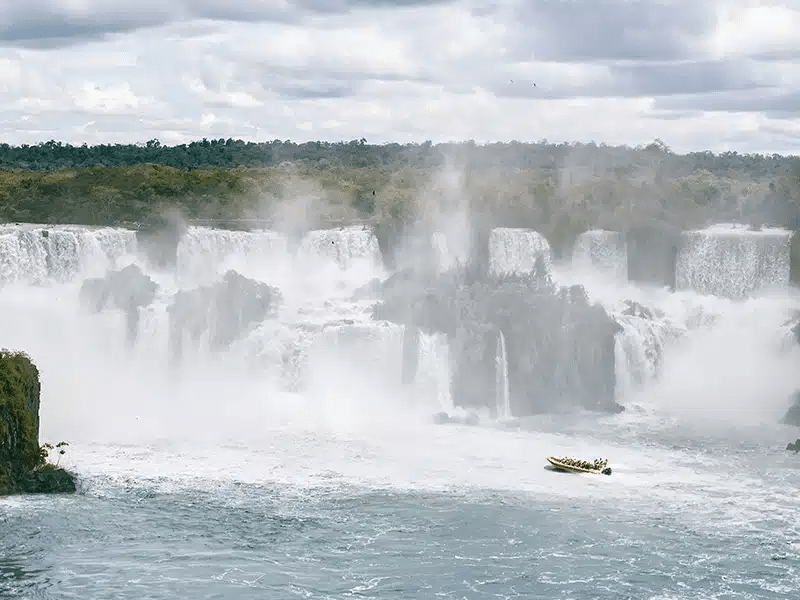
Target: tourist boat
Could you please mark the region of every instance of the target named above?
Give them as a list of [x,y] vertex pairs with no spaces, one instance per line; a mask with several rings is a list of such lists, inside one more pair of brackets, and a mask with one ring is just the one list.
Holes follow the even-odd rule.
[[596,459],[592,462],[573,458],[559,458],[552,456],[547,456],[546,459],[552,465],[555,470],[559,470],[578,473],[589,473],[611,475],[612,471],[608,464],[608,459]]

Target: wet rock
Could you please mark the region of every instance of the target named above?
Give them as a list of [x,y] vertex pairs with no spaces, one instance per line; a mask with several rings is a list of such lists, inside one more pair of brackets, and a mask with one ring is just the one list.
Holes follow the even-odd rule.
[[432,419],[435,424],[457,424],[473,426],[478,425],[479,421],[479,417],[473,413],[469,413],[465,415],[451,415],[443,411],[434,414]]
[[135,342],[138,336],[140,309],[150,305],[155,299],[158,289],[158,285],[136,265],[130,265],[118,271],[111,271],[103,278],[89,278],[84,281],[79,292],[79,300],[82,307],[86,310],[95,313],[110,309],[122,310],[126,318],[127,342],[131,345]]
[[680,231],[663,224],[655,224],[633,227],[627,232],[626,239],[628,258],[628,279],[632,282],[675,288],[675,282],[677,255],[680,244]]
[[177,212],[168,214],[151,216],[139,226],[136,232],[137,246],[144,254],[150,265],[159,268],[167,268],[173,266],[177,259],[177,248],[187,229],[184,219]]
[[618,412],[622,408],[614,401],[615,375],[615,335],[621,328],[601,306],[590,303],[582,286],[557,289],[544,271],[522,276],[491,277],[472,268],[445,272],[434,279],[406,271],[384,285],[383,302],[375,307],[374,317],[404,324],[412,324],[427,332],[441,332],[448,335],[453,359],[452,395],[456,406],[496,408],[497,340],[502,330],[506,340],[508,371],[512,414],[517,417],[581,407],[597,411]]
[[147,306],[151,304],[155,298],[158,290],[158,285],[136,265],[132,264],[118,271],[110,271],[105,277],[86,279],[80,288],[80,304],[89,311],[97,312],[107,309],[115,309],[126,310]]
[[662,319],[664,316],[664,312],[657,309],[652,309],[632,300],[625,300],[624,303],[625,307],[622,311],[623,315],[646,319],[649,320]]
[[784,416],[780,421],[782,424],[800,427],[800,390],[798,390],[790,398],[791,405]]
[[38,369],[26,354],[0,351],[0,495],[27,492],[63,492],[74,491],[74,477],[69,472],[45,464],[45,457],[39,449],[39,421],[40,385]]
[[64,469],[57,467],[40,469],[27,474],[23,481],[23,490],[27,493],[71,493],[76,491],[75,479],[73,475]]
[[274,318],[283,299],[279,290],[262,282],[249,279],[230,269],[219,282],[191,290],[181,291],[175,294],[168,309],[169,319],[169,340],[171,356],[174,362],[180,360],[183,353],[183,345],[186,338],[197,344],[206,333],[210,349],[216,351],[226,349],[235,341],[242,338],[244,334],[268,318]]

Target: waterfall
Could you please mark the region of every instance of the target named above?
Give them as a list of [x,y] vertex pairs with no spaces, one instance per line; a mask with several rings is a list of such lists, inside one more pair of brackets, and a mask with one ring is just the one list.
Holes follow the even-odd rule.
[[505,337],[501,329],[497,337],[496,348],[496,365],[495,392],[497,420],[508,419],[513,416],[511,411],[508,366]]
[[[309,365],[319,371],[343,380],[353,378],[369,381],[398,390],[402,381],[402,342],[404,327],[395,324],[381,321],[360,323],[332,324],[324,327],[314,338],[309,349]],[[328,386],[324,380],[316,383]]]
[[410,384],[416,381],[418,371],[420,350],[420,329],[412,325],[406,325],[403,332],[402,345],[403,343],[402,374],[402,384]]
[[0,225],[0,284],[21,282],[36,285],[69,282],[80,276],[99,275],[104,273],[106,269],[114,267],[117,260],[136,251],[135,231],[118,228],[92,228],[73,226]]
[[303,237],[298,254],[301,258],[312,261],[322,259],[333,260],[342,270],[361,264],[373,270],[379,268],[382,262],[382,257],[377,239],[371,229],[361,226],[353,226],[339,228],[310,231]]
[[542,265],[545,273],[536,273],[542,277],[550,278],[552,269],[550,245],[542,235],[533,230],[517,228],[494,228],[490,233],[489,248],[490,272],[495,275],[506,275],[510,274],[521,275],[534,273],[537,269],[537,265]]
[[264,270],[272,271],[285,265],[288,259],[288,241],[285,235],[267,230],[250,232],[221,230],[205,227],[189,227],[186,234],[178,245],[177,256],[177,273],[180,280],[195,282],[214,281],[220,273],[232,268],[245,275],[253,274],[257,275]]
[[572,259],[573,267],[583,271],[595,272],[618,282],[627,282],[627,251],[625,237],[621,232],[601,230],[590,230],[579,235],[573,248]]
[[772,288],[788,286],[790,271],[790,242],[791,232],[779,229],[750,230],[743,226],[719,225],[703,230],[684,232],[676,266],[676,289],[696,291],[701,294],[718,296],[741,300]]
[[685,333],[685,329],[664,320],[649,319],[627,314],[618,314],[614,317],[622,329],[616,336],[615,343],[616,400],[621,403],[658,378],[660,372],[665,349],[671,343],[679,338]]
[[458,257],[452,250],[451,246],[445,233],[438,231],[431,233],[431,243],[439,272],[443,272],[453,268],[459,263],[459,258],[463,261],[465,257]]
[[450,413],[453,409],[453,405],[451,393],[451,376],[449,347],[447,336],[441,333],[428,334],[420,332],[419,337],[419,353],[417,375],[415,383],[419,394],[425,401],[430,402],[436,410],[443,411]]

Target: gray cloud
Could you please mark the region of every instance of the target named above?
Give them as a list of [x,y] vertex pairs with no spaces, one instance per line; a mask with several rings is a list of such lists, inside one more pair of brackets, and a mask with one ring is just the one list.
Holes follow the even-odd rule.
[[111,34],[128,33],[139,29],[198,19],[239,22],[299,23],[306,14],[345,14],[355,9],[368,8],[390,9],[448,3],[456,0],[239,0],[228,2],[216,0],[144,0],[124,6],[120,3],[109,0],[89,0],[80,8],[64,0],[48,0],[35,4],[26,0],[3,0],[8,4],[0,10],[0,45],[47,49],[70,46],[104,38]]
[[45,48],[62,47],[93,40],[101,39],[109,34],[130,32],[141,28],[162,24],[168,19],[169,15],[161,8],[154,6],[150,9],[145,2],[143,9],[135,11],[99,6],[97,11],[91,10],[80,11],[61,6],[54,2],[35,5],[19,0],[5,0],[9,3],[0,14],[0,45]]
[[774,89],[767,91],[756,91],[744,94],[721,92],[671,98],[661,98],[656,101],[656,107],[665,110],[682,110],[689,109],[713,112],[754,112],[763,113],[774,118],[787,119],[793,119],[800,118],[800,90],[779,90]]
[[297,22],[301,15],[295,2],[279,0],[239,0],[227,2],[221,2],[217,0],[183,0],[183,9],[179,14],[182,19],[207,19],[225,21],[252,22],[271,22],[286,23]]
[[498,96],[527,98],[558,99],[577,97],[652,97],[688,94],[703,94],[722,91],[741,91],[769,87],[775,84],[766,74],[761,74],[755,65],[746,60],[727,59],[715,61],[690,61],[667,63],[624,63],[607,65],[598,69],[605,72],[605,76],[598,76],[580,81],[566,81],[551,82],[544,78],[537,81],[529,77],[517,78],[495,83],[491,88]]
[[282,96],[293,99],[311,99],[334,98],[343,98],[355,96],[358,91],[358,86],[339,83],[328,83],[312,81],[300,83],[288,83],[271,87],[271,91],[275,92]]
[[714,3],[692,0],[683,0],[667,3],[653,1],[587,0],[560,1],[556,0],[522,2],[515,13],[516,30],[515,51],[517,56],[543,61],[668,60],[684,60],[698,56],[692,45],[716,24],[716,7]]

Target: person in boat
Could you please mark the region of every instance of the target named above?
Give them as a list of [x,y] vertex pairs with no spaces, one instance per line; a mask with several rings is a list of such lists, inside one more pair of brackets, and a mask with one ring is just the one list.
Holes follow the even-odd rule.
[[564,463],[571,466],[588,470],[594,470],[601,471],[606,467],[608,463],[607,459],[599,458],[593,459],[595,460],[591,462],[584,460],[576,459],[573,457],[566,457],[560,460]]

